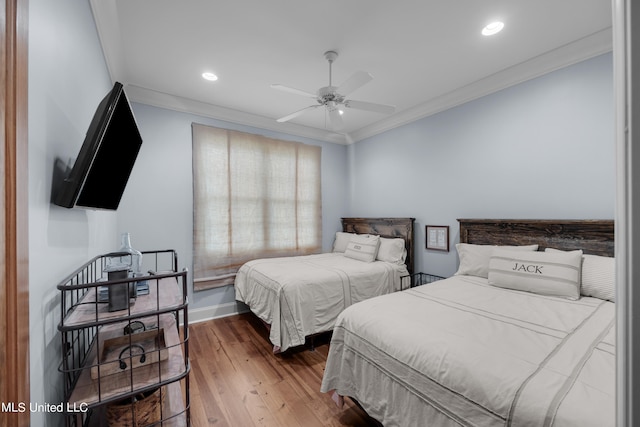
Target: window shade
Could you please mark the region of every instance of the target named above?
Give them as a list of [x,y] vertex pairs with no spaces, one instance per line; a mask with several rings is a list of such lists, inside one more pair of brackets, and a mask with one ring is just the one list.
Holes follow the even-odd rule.
[[193,139],[194,207],[194,289],[199,290],[231,284],[239,267],[248,260],[267,257],[301,255],[320,252],[321,245],[321,202],[320,169],[321,147],[274,139],[258,135],[194,124],[192,125]]

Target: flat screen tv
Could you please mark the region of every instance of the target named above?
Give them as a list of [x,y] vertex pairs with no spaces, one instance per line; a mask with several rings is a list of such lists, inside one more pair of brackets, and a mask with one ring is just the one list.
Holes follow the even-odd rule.
[[116,82],[113,88],[98,105],[79,153],[72,168],[62,174],[64,178],[56,187],[53,196],[53,202],[57,205],[69,208],[77,206],[96,209],[116,210],[119,204],[142,143],[142,139],[129,103],[121,83]]

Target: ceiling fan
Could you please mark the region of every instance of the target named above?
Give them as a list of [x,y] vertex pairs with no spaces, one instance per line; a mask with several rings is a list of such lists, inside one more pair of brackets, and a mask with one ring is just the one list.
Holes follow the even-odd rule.
[[304,113],[305,111],[324,106],[328,113],[331,125],[334,130],[338,130],[343,127],[343,123],[341,115],[343,107],[350,108],[386,114],[391,114],[395,112],[395,106],[354,100],[346,99],[347,95],[359,88],[373,79],[373,76],[369,72],[359,71],[354,74],[338,87],[332,85],[332,64],[338,55],[336,51],[327,51],[324,55],[329,63],[329,86],[321,87],[315,94],[294,88],[278,84],[271,84],[272,88],[296,94],[315,99],[318,104],[309,106],[278,119],[277,122],[286,122]]

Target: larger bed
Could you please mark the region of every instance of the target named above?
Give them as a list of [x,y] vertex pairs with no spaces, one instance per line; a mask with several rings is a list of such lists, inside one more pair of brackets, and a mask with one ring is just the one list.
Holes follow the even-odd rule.
[[[274,347],[274,352],[282,352],[292,347],[303,345],[307,337],[332,330],[337,317],[343,309],[355,303],[376,296],[390,293],[402,289],[403,278],[413,271],[413,218],[342,218],[343,231],[336,234],[336,242],[333,252],[306,256],[260,259],[248,262],[239,269],[235,281],[236,299],[248,305],[251,311],[269,327],[269,338]],[[345,256],[345,250],[337,248],[341,240],[346,239],[345,244],[355,235],[364,236],[378,236],[390,245],[395,245],[405,257],[391,257],[395,262],[376,256],[374,261],[367,262]]]
[[[460,220],[461,269],[451,278],[362,302],[346,309],[336,321],[321,390],[332,393],[338,403],[345,396],[352,397],[373,417],[386,426],[578,426],[600,427],[615,425],[615,305],[613,301],[613,259],[604,257],[613,255],[613,221],[558,221]],[[466,250],[490,247],[485,245],[539,245],[535,255],[512,255],[516,258],[539,258],[544,249],[581,250],[587,255],[577,254],[580,264],[579,278],[583,293],[576,298],[571,294],[555,295],[530,289],[523,291],[521,285],[502,287],[500,259],[515,252],[492,248],[486,278],[476,270],[479,265],[471,265]],[[515,270],[523,268],[536,273],[536,267],[514,263]],[[556,255],[561,259],[577,256],[569,252]],[[551,267],[540,264],[538,272]]]

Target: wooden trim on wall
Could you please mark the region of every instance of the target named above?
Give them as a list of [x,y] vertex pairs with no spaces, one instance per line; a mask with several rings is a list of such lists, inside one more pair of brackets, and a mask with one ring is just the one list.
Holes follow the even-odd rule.
[[[27,164],[27,141],[28,33],[28,2],[24,0],[5,0],[0,4],[1,28],[0,52],[3,66],[0,72],[0,101],[2,105],[0,116],[0,166],[1,170],[0,195],[2,202],[0,221],[2,239],[0,270],[2,285],[0,292],[0,369],[0,400],[5,408],[13,408],[15,412],[0,411],[0,426],[28,426],[30,421],[29,406],[30,387],[29,379],[29,308],[28,269],[28,208],[27,189],[28,183]],[[26,410],[20,413],[21,405],[26,405]]]

